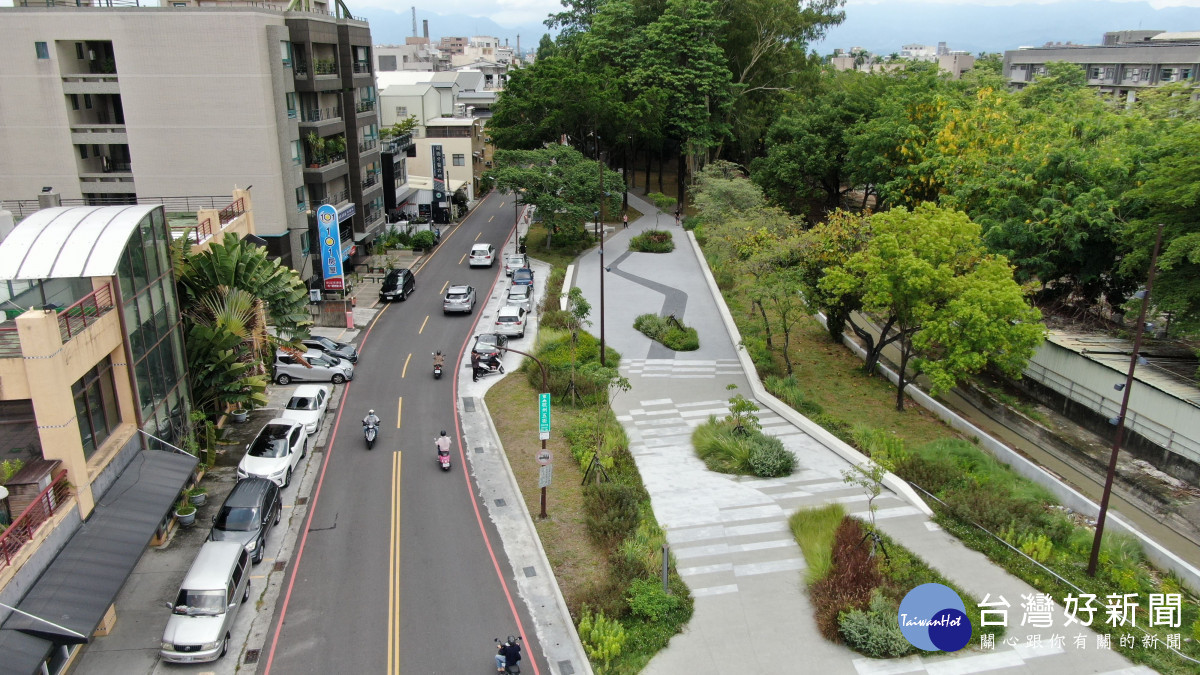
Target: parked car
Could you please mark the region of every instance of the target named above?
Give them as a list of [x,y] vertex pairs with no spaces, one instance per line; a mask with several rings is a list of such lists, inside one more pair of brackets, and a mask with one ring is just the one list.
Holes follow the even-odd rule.
[[314,336],[302,341],[302,344],[309,350],[314,350],[322,352],[329,356],[352,363],[357,363],[358,357],[357,349],[351,343],[338,342],[326,337],[318,336]]
[[521,285],[533,285],[533,271],[529,268],[521,268],[514,271],[512,275],[512,286]]
[[276,418],[269,421],[247,447],[247,453],[238,464],[237,471],[238,479],[258,477],[270,480],[283,489],[288,487],[295,469],[307,453],[308,437],[303,423],[283,418]]
[[469,267],[490,267],[494,264],[495,258],[495,249],[491,244],[485,243],[475,243],[472,246],[469,256]]
[[392,301],[397,299],[404,301],[415,289],[415,276],[410,269],[394,269],[388,272],[383,281],[379,294],[380,301]]
[[308,434],[313,434],[318,431],[322,420],[328,406],[331,395],[331,391],[328,386],[320,385],[301,385],[296,388],[280,417],[284,419],[294,420],[303,423]]
[[512,337],[523,338],[525,334],[526,310],[521,307],[509,305],[502,308],[498,311],[495,326],[495,333]]
[[160,646],[160,656],[164,661],[178,663],[193,663],[213,661],[225,655],[238,610],[248,601],[250,588],[250,555],[238,542],[208,541],[203,544],[183,581],[173,603],[166,604],[173,611],[164,630]]
[[265,542],[270,529],[280,522],[282,509],[280,489],[274,482],[262,478],[253,477],[238,481],[213,518],[213,527],[209,535],[209,541],[232,541],[242,544],[245,550],[250,553],[254,564],[261,562],[265,554]]
[[337,385],[353,379],[354,366],[348,362],[327,356],[323,352],[315,351],[306,352],[302,357],[309,365],[302,363],[293,355],[280,350],[277,354],[275,365],[275,381],[281,385],[288,385],[292,380],[309,381],[329,381]]
[[476,302],[476,292],[474,288],[468,285],[458,285],[449,287],[445,295],[443,305],[444,314],[452,312],[472,313]]
[[514,285],[509,288],[506,300],[506,306],[512,306],[521,307],[527,312],[532,311],[533,303],[533,285]]
[[528,257],[524,254],[510,254],[505,257],[505,272],[506,276],[512,276],[513,272],[517,269],[528,267]]
[[485,358],[493,354],[500,354],[501,348],[507,345],[508,339],[507,335],[496,332],[492,333],[485,333],[477,335],[475,342],[472,348],[472,358]]

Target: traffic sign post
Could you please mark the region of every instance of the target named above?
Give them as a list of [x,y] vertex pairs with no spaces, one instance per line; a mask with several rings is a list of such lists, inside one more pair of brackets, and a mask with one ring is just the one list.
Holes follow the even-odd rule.
[[539,518],[547,518],[546,501],[546,488],[551,484],[552,467],[551,463],[552,455],[546,448],[546,442],[549,437],[550,427],[550,396],[549,392],[539,393],[539,434],[541,441],[541,449],[536,458],[540,466],[539,475],[539,485],[541,492],[541,508]]
[[541,393],[539,396],[539,432],[543,434],[548,434],[550,430],[550,408],[551,402],[549,393]]

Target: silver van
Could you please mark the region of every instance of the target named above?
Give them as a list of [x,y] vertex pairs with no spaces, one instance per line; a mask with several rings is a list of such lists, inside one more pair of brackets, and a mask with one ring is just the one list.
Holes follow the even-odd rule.
[[241,543],[230,541],[207,541],[203,545],[187,574],[173,603],[166,603],[172,612],[164,632],[160,647],[160,656],[164,661],[176,663],[192,663],[213,661],[223,656],[228,648],[232,627],[238,611],[249,597],[251,557]]

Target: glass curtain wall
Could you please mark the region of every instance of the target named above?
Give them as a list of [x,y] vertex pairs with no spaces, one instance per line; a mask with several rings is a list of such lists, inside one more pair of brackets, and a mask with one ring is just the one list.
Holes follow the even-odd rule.
[[106,358],[90,370],[78,381],[72,387],[75,405],[85,458],[89,458],[119,424],[119,406],[116,398],[110,357]]
[[190,410],[190,392],[185,362],[180,314],[170,262],[169,250],[170,238],[161,206],[143,218],[127,243],[117,270],[124,304],[125,324],[132,353],[138,404],[143,422],[143,431],[180,446],[187,430],[187,417]]

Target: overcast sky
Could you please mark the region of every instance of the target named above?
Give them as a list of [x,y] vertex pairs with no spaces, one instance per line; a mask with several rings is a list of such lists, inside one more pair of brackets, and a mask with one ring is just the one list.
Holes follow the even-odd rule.
[[[510,27],[526,23],[542,22],[549,14],[561,11],[563,5],[557,0],[345,0],[352,12],[357,8],[389,9],[398,12],[410,12],[413,5],[419,10],[447,16],[486,16],[502,26]],[[922,0],[930,3],[986,5],[1007,5],[1034,2],[1041,4],[1053,3],[1058,0]],[[1129,0],[1144,2],[1156,8],[1175,6],[1185,6],[1200,7],[1200,0]],[[876,4],[888,0],[848,0],[848,4]]]

